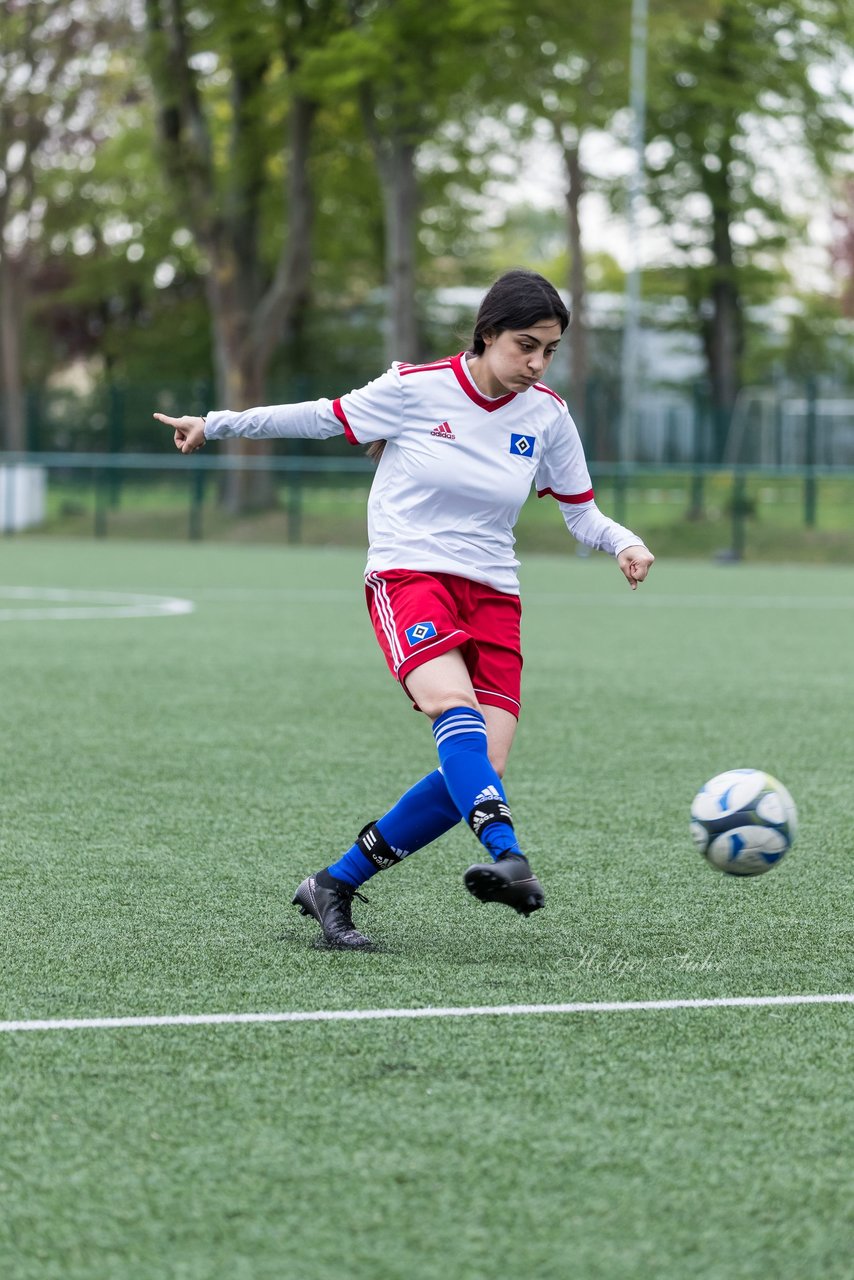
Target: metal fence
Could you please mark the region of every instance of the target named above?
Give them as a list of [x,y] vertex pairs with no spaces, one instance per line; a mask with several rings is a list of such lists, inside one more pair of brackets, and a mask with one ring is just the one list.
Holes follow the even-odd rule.
[[[243,456],[198,453],[189,458],[178,454],[52,452],[0,454],[0,532],[7,537],[32,525],[62,530],[62,516],[76,515],[78,532],[87,530],[97,538],[108,537],[125,507],[149,508],[148,537],[158,524],[170,535],[197,541],[222,529],[216,524],[219,484],[230,471],[265,472],[274,478],[278,510],[285,515],[283,539],[290,544],[302,543],[307,506],[316,508],[319,496],[328,498],[327,514],[348,501],[361,515],[374,467],[364,455],[352,456],[344,457],[300,456]],[[685,496],[684,517],[698,521],[704,517],[707,485],[726,486],[725,518],[729,523],[732,558],[740,558],[745,546],[746,523],[755,510],[747,485],[757,478],[782,481],[799,486],[801,527],[812,530],[817,526],[822,483],[832,479],[854,483],[854,466],[823,465],[766,467],[753,463],[726,466],[707,463],[681,464],[614,464],[595,462],[589,467],[596,487],[605,491],[607,509],[619,522],[625,522],[629,493],[646,486],[678,483]],[[44,494],[62,495],[60,506],[45,516]],[[28,519],[20,504],[34,500],[36,519]],[[134,526],[122,525],[118,532],[135,537]]]
[[[674,386],[647,384],[639,394],[634,416],[635,462],[643,465],[748,464],[767,466],[854,466],[854,390],[809,381],[743,389],[730,416],[715,412],[705,382]],[[157,453],[165,446],[165,430],[151,419],[155,408],[168,413],[206,413],[214,403],[213,387],[205,380],[189,380],[181,384],[135,386],[103,383],[85,393],[49,387],[32,388],[27,395],[27,452],[32,453]],[[583,412],[576,415],[587,455],[595,465],[620,462],[619,439],[620,408],[618,380],[595,377],[587,385]],[[303,378],[269,386],[269,403],[287,403],[343,393],[348,387],[320,386],[317,379]],[[275,441],[272,452],[289,456],[322,454],[328,457],[345,457],[350,450],[342,438],[324,442]]]

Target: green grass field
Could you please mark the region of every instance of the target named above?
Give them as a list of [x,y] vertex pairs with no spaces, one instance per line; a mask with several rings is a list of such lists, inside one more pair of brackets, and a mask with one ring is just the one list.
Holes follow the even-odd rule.
[[[0,811],[4,1020],[657,1000],[852,992],[852,679],[854,571],[841,567],[727,566],[660,558],[646,587],[633,595],[606,558],[528,556],[524,568],[525,708],[506,783],[519,831],[547,891],[547,909],[528,921],[468,897],[461,875],[478,850],[462,828],[371,882],[355,918],[380,944],[376,954],[325,952],[288,901],[299,879],[328,861],[435,761],[429,729],[391,682],[370,630],[361,589],[361,551],[12,538],[0,545],[3,765]],[[450,1018],[2,1032],[0,1274],[13,1280],[440,1280],[809,1279],[851,1276],[852,1204],[851,1005],[810,1005]],[[722,876],[701,862],[687,835],[690,798],[709,775],[744,764],[767,768],[785,781],[800,805],[800,839],[779,868],[751,882]],[[106,591],[188,598],[194,612],[158,617],[107,616]],[[90,605],[96,617],[36,616]],[[37,598],[36,588],[78,593],[68,599]]]

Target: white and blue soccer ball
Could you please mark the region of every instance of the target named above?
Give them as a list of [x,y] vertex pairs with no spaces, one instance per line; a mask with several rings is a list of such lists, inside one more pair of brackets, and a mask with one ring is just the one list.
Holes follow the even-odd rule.
[[791,846],[797,833],[797,810],[790,793],[777,779],[762,770],[744,768],[724,772],[707,781],[695,797],[691,806],[691,833],[697,848],[711,865],[728,874],[742,876],[753,876],[765,873],[780,862]]

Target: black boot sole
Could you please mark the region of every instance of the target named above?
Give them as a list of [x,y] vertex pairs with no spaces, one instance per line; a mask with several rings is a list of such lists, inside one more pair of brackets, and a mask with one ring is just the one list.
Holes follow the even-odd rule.
[[544,907],[544,896],[538,882],[532,877],[530,886],[524,881],[509,885],[504,878],[489,865],[477,865],[470,868],[464,875],[464,884],[468,891],[479,900],[485,902],[499,902],[509,906],[525,917]]

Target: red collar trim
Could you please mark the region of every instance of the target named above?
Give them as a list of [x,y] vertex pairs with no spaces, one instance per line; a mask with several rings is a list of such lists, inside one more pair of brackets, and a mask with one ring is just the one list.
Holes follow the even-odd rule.
[[461,367],[467,353],[463,352],[451,358],[450,363],[459,384],[463,390],[473,402],[486,411],[492,412],[504,406],[515,398],[516,393],[511,392],[494,399],[487,398],[481,394],[473,383],[472,377]]

